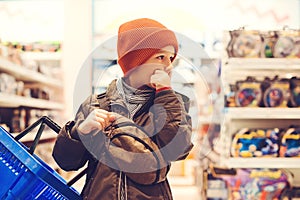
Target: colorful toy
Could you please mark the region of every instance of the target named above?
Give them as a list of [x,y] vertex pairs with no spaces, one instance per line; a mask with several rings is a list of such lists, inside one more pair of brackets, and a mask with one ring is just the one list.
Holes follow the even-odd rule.
[[289,107],[299,107],[300,105],[300,78],[294,77],[293,76],[290,80],[290,95],[291,93],[290,98],[288,104]]
[[278,31],[278,38],[274,46],[274,48],[273,53],[275,58],[300,58],[300,31],[298,30],[290,30],[284,29],[286,30]]
[[278,156],[279,146],[279,136],[280,132],[278,128],[272,129],[265,129],[267,130],[259,129],[250,129],[244,128],[246,129],[242,129],[236,133],[233,139],[231,149],[231,155],[234,157],[259,157],[270,156],[274,157]]
[[230,191],[230,198],[228,199],[235,200],[243,200],[245,199],[250,200],[254,200],[279,199],[284,189],[289,186],[289,180],[290,174],[284,171],[276,169],[238,169],[236,176],[223,176],[223,179],[226,180],[227,185]]
[[273,80],[267,78],[262,82],[261,89],[263,94],[262,95],[262,99],[260,103],[260,106],[265,107],[287,107],[288,102],[290,94],[289,85],[289,80],[287,79],[279,79],[276,75]]
[[240,107],[257,107],[260,99],[261,99],[261,93],[260,86],[260,82],[258,81],[253,77],[247,77],[245,81],[238,81],[236,84],[238,89],[235,96],[236,105]]
[[298,126],[297,128],[293,127],[291,128],[289,128],[284,134],[281,141],[280,152],[280,156],[283,157],[300,157],[300,129]]
[[235,57],[252,58],[259,57],[262,45],[262,38],[259,32],[257,31],[247,31],[243,29],[238,30],[230,31],[230,41],[227,46],[227,52],[230,58],[231,57]]

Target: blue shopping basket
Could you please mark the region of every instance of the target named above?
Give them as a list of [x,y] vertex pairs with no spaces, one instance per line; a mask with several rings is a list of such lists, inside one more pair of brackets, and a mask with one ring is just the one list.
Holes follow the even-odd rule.
[[[42,200],[77,200],[82,199],[78,191],[76,191],[71,185],[79,178],[76,178],[70,182],[66,182],[60,175],[37,156],[33,154],[42,133],[46,124],[47,125],[56,132],[59,132],[60,127],[47,117],[42,117],[31,126],[30,126],[18,135],[14,137],[8,132],[0,126],[0,200],[31,200],[35,199]],[[41,125],[30,149],[18,140],[35,128],[39,123]]]

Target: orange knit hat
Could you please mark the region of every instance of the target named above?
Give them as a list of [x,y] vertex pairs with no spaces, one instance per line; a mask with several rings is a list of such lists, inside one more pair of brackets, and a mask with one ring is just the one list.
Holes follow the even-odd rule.
[[174,46],[175,52],[174,60],[176,55],[178,51],[178,43],[175,34],[170,30],[160,23],[154,20],[146,18],[140,18],[127,22],[123,24],[119,27],[118,36],[117,46],[118,58],[118,62],[122,69],[125,74],[132,69],[144,63],[154,54],[160,49],[166,46],[170,45]]

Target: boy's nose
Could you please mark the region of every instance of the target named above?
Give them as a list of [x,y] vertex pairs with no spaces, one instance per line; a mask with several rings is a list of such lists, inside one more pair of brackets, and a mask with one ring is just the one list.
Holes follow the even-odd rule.
[[172,61],[168,59],[167,58],[164,62],[165,65],[168,66],[172,65]]
[[172,71],[173,67],[172,63],[171,62],[168,66],[164,67],[164,71],[168,73],[170,73]]

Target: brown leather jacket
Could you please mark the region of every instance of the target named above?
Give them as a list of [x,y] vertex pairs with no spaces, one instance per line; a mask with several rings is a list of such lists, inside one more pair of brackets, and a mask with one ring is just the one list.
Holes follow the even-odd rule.
[[[96,108],[109,109],[124,116],[128,114],[125,103],[116,93],[116,83],[114,80],[109,86],[106,92],[100,95],[92,95],[85,100],[81,105],[74,120],[67,123],[61,130],[57,138],[53,151],[53,157],[62,169],[67,171],[81,169],[88,161],[88,171],[85,185],[82,192],[83,199],[98,200],[117,200],[121,199],[121,190],[125,190],[125,195],[122,196],[124,199],[135,200],[144,200],[148,199],[155,200],[168,200],[172,199],[172,195],[168,181],[167,176],[172,161],[185,159],[192,148],[191,137],[192,132],[191,119],[187,112],[189,103],[188,98],[171,90],[161,91],[157,93],[153,92],[153,97],[137,112],[133,118],[134,122],[143,127],[153,142],[160,149],[164,150],[160,152],[163,155],[164,163],[167,163],[166,170],[158,170],[159,175],[155,182],[150,184],[147,183],[143,184],[138,183],[126,175],[126,173],[113,167],[106,160],[105,149],[107,138],[102,132],[95,134],[92,133],[84,136],[77,133],[77,126],[87,117],[91,110]],[[126,153],[123,157],[126,159]]]

